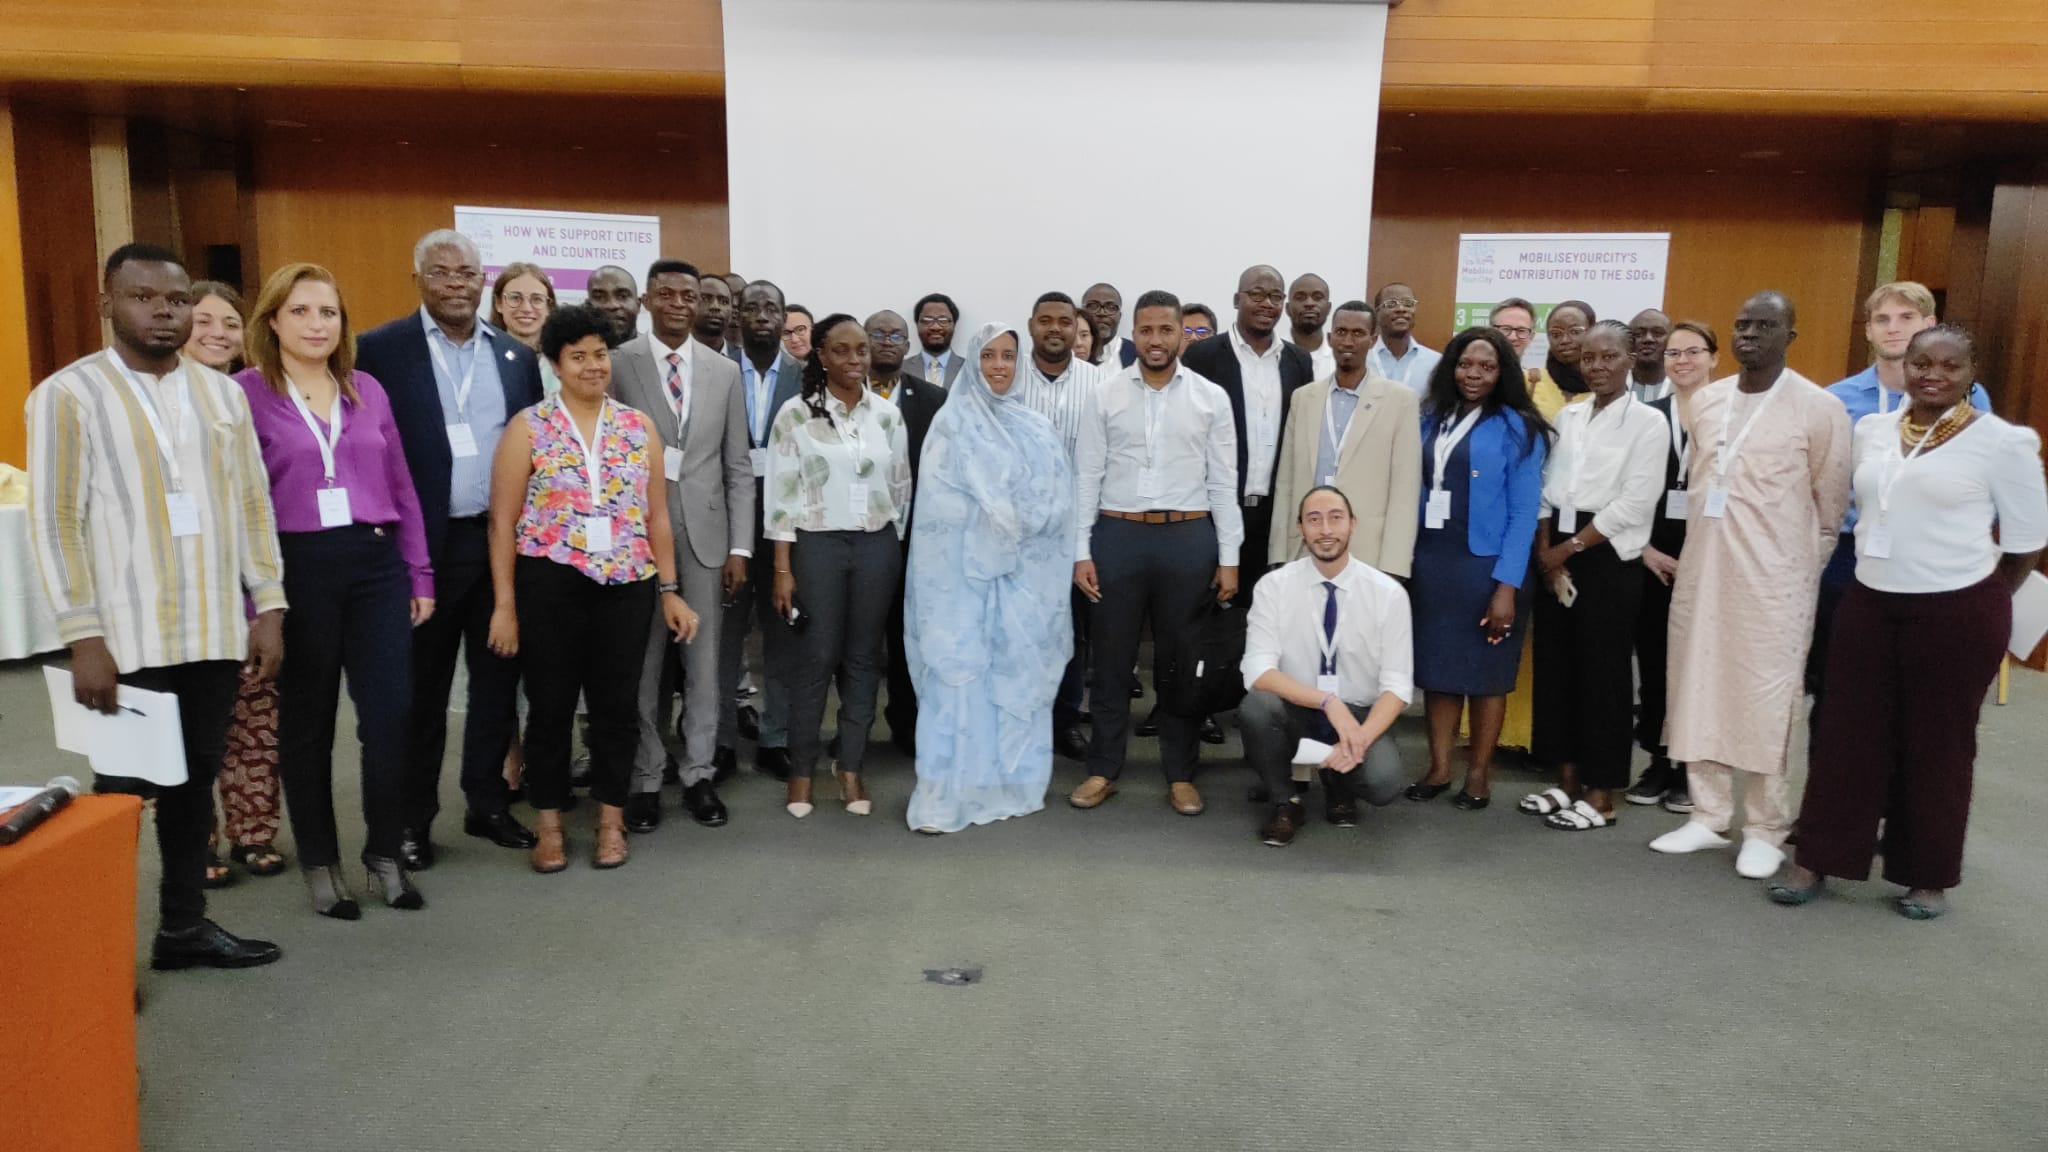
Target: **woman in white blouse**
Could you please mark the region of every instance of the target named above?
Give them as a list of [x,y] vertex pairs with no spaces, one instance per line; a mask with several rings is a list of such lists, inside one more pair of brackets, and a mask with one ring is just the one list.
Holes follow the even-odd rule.
[[1669,438],[1665,416],[1629,394],[1630,335],[1626,326],[1610,320],[1589,327],[1580,341],[1580,366],[1592,401],[1565,406],[1555,419],[1558,439],[1545,464],[1537,544],[1541,580],[1535,608],[1534,723],[1532,751],[1538,762],[1557,767],[1560,786],[1526,796],[1519,808],[1558,830],[1583,831],[1614,826],[1616,793],[1628,786],[1633,754],[1633,642],[1643,590],[1642,556],[1664,486]]
[[1794,906],[1819,898],[1827,876],[1865,879],[1874,853],[1883,854],[1884,878],[1909,890],[1893,904],[1908,919],[1932,919],[1946,911],[1946,890],[1959,883],[1975,756],[1977,718],[2011,632],[2011,597],[2037,565],[2048,540],[2048,499],[2036,433],[1974,409],[1967,398],[1975,373],[1973,341],[1963,329],[1946,323],[1914,336],[1904,362],[1907,406],[1860,419],[1854,433],[1856,572],[1840,603],[1829,640],[1827,685],[1811,751],[1794,867],[1768,890],[1773,901]]
[[787,809],[799,819],[812,812],[811,789],[828,689],[836,675],[839,692],[839,752],[833,770],[847,812],[865,817],[872,809],[860,776],[882,668],[879,656],[902,561],[901,541],[908,524],[912,482],[905,424],[897,408],[869,390],[870,351],[864,327],[850,315],[834,314],[816,324],[799,394],[774,416],[767,447],[765,536],[774,543],[774,606],[796,627],[799,658],[790,708],[791,767],[787,788]]

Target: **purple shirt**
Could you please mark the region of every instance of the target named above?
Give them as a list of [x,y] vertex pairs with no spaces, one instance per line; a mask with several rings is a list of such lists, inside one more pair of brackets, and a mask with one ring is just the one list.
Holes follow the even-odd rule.
[[[433,598],[434,584],[419,505],[387,396],[375,378],[357,370],[351,377],[360,402],[342,398],[343,428],[335,449],[335,487],[347,489],[350,515],[355,523],[397,526],[398,551],[410,570],[414,598]],[[290,397],[271,388],[258,368],[249,368],[233,377],[245,390],[269,480],[279,533],[322,531],[316,491],[327,486],[320,445]],[[314,413],[323,432],[327,431],[326,413]]]

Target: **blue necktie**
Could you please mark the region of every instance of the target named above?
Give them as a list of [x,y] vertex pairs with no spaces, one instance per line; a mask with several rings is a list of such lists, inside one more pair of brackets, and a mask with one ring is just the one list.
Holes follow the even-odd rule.
[[[1325,641],[1331,646],[1332,654],[1326,661],[1318,652],[1319,675],[1331,675],[1336,673],[1334,650],[1335,646],[1338,608],[1337,599],[1337,587],[1332,581],[1322,581],[1327,593],[1322,624]],[[1338,739],[1335,729],[1325,713],[1318,709],[1311,725],[1311,738],[1327,743],[1333,743]]]

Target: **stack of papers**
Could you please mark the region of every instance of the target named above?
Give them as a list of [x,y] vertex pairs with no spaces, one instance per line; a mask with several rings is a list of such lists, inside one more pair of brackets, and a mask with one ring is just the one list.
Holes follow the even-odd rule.
[[48,666],[44,668],[51,705],[58,749],[88,756],[95,774],[140,779],[166,786],[181,784],[188,778],[178,698],[123,685],[118,688],[118,711],[111,715],[90,710],[76,702],[70,671]]

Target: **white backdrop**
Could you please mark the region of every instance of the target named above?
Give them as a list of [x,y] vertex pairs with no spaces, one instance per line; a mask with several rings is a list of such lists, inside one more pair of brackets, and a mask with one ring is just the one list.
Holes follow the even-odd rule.
[[998,318],[1021,326],[1038,294],[1056,288],[1077,297],[1096,280],[1117,285],[1129,312],[1139,292],[1162,287],[1227,315],[1238,272],[1248,264],[1273,263],[1289,278],[1311,270],[1326,277],[1337,300],[1364,295],[1386,9],[1377,6],[1199,0],[724,0],[732,266],[746,276],[769,278],[818,314],[909,308],[926,291],[948,291],[964,308],[959,347],[975,321]]

